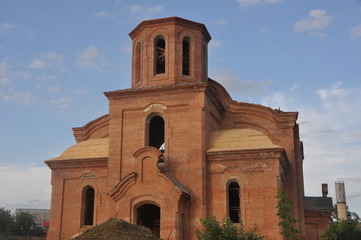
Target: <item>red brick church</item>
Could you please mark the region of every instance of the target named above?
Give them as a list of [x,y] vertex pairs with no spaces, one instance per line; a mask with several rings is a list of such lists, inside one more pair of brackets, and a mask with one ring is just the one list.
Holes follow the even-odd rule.
[[81,127],[72,128],[77,143],[66,150],[58,157],[45,161],[52,171],[52,192],[50,225],[48,239],[67,239],[83,230],[114,217],[147,227],[163,239],[195,239],[195,230],[201,228],[200,219],[209,216],[216,216],[219,221],[227,215],[235,223],[243,222],[247,228],[257,224],[260,232],[268,239],[281,239],[276,207],[278,190],[285,189],[294,205],[293,217],[299,220],[297,225],[302,239],[317,239],[327,225],[331,211],[317,200],[323,199],[329,202],[330,198],[305,198],[303,180],[303,150],[297,122],[298,112],[284,112],[259,105],[233,101],[224,87],[207,76],[207,44],[212,39],[204,24],[175,17],[143,21],[129,34],[132,40],[132,81],[130,89],[105,92],[109,105],[109,113],[94,120]]

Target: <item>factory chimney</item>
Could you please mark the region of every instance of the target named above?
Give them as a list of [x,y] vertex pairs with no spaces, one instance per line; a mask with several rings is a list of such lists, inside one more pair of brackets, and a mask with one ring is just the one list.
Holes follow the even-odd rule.
[[345,186],[343,181],[342,180],[338,180],[335,184],[336,194],[337,207],[337,211],[338,219],[341,220],[347,220],[346,205]]

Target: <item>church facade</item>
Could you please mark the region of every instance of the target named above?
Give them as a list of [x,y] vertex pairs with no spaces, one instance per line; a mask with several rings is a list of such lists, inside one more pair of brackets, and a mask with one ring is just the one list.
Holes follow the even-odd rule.
[[200,220],[208,216],[216,216],[219,221],[228,215],[234,223],[243,222],[246,227],[258,226],[260,234],[265,235],[265,239],[281,239],[276,206],[277,202],[276,195],[282,188],[294,203],[293,217],[298,219],[297,227],[303,240],[307,234],[307,216],[305,219],[303,175],[303,149],[297,122],[298,112],[284,112],[255,104],[235,102],[221,85],[207,76],[207,45],[211,38],[205,25],[176,17],[167,18],[143,21],[129,34],[132,40],[132,81],[130,89],[105,92],[109,105],[109,113],[96,119],[81,127],[72,128],[77,143],[66,150],[58,157],[45,161],[52,171],[52,192],[50,225],[48,239],[66,239],[90,227],[114,217],[147,227],[163,239],[195,239],[195,230],[201,228]]

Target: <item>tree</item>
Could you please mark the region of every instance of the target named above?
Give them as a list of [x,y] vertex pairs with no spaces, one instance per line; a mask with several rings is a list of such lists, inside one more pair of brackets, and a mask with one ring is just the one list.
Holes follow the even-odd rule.
[[16,225],[18,230],[20,230],[20,233],[25,235],[30,235],[30,231],[35,224],[35,221],[34,216],[29,213],[25,212],[21,212],[15,215],[15,217]]
[[357,239],[361,239],[361,225],[360,218],[357,213],[351,212],[349,211],[347,206],[346,205],[347,216],[347,220],[339,220],[337,214],[337,206],[335,203],[333,216],[331,218],[331,222],[329,227],[326,231],[325,233],[321,234],[321,239],[326,240],[340,240]]
[[280,234],[283,235],[286,240],[298,240],[300,239],[298,235],[299,231],[296,229],[294,225],[298,222],[298,220],[293,218],[292,214],[293,206],[293,202],[288,199],[288,194],[282,190],[277,194],[276,198],[278,199],[278,203],[276,207],[278,209],[277,216],[279,216],[280,220],[279,224],[278,225],[282,227],[282,230]]
[[239,227],[235,226],[228,217],[223,219],[222,223],[218,222],[215,217],[208,217],[205,219],[200,219],[203,226],[203,231],[196,229],[196,235],[199,240],[262,240],[263,236],[257,234],[257,227],[255,226],[249,230],[245,230],[244,225],[241,223]]
[[7,209],[3,208],[4,207],[0,208],[0,234],[7,234],[9,229],[10,224],[14,221],[13,220],[10,210],[5,210]]
[[330,227],[327,229],[325,233],[321,234],[321,239],[326,240],[346,240],[361,239],[361,232],[359,228],[360,221],[356,220],[347,221],[345,220],[341,220],[343,221],[332,222],[330,223]]

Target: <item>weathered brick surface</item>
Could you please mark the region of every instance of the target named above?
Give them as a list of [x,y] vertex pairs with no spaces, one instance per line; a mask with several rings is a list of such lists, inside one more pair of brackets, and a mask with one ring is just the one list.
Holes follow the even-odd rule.
[[[302,152],[298,134],[297,113],[277,111],[260,105],[233,102],[224,88],[216,82],[207,78],[207,54],[205,50],[210,37],[204,25],[177,18],[168,18],[143,22],[130,33],[133,43],[133,58],[132,89],[115,91],[104,93],[109,101],[109,113],[81,127],[73,129],[78,145],[68,150],[60,157],[46,161],[52,171],[52,195],[50,227],[48,239],[66,239],[88,227],[83,225],[84,205],[83,189],[88,185],[95,189],[94,225],[100,223],[111,217],[117,217],[137,224],[137,208],[145,204],[154,204],[160,208],[160,236],[164,239],[195,239],[195,229],[200,228],[200,219],[208,216],[215,216],[220,220],[228,214],[228,195],[227,184],[234,180],[240,185],[240,217],[247,228],[257,224],[261,233],[268,239],[280,239],[275,195],[283,187],[295,204],[294,217],[299,220],[298,227],[303,238],[305,234],[305,224],[303,212],[303,191]],[[239,149],[208,151],[209,143],[216,130],[243,129],[267,140],[258,147],[248,149],[245,145]],[[164,120],[165,153],[148,146],[149,122],[153,116],[161,116]],[[154,75],[154,39],[160,35],[166,40],[166,73]],[[182,76],[182,39],[186,36],[190,37],[190,76]],[[88,144],[89,150],[78,144],[88,140],[94,145],[99,138],[107,139],[108,151],[99,146],[93,146]],[[86,155],[97,157],[71,157],[73,149],[100,152]],[[138,42],[142,46],[140,55],[134,54]],[[253,141],[253,136],[247,136],[242,142]],[[140,63],[141,69],[137,70],[135,65]],[[165,163],[157,163],[162,157]],[[135,74],[139,70],[140,76]]]

